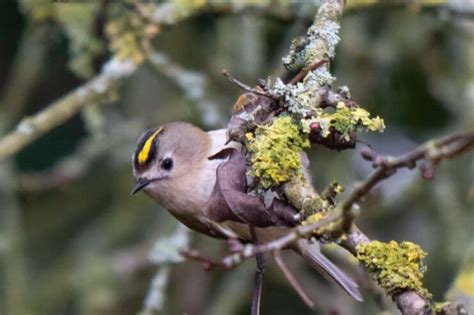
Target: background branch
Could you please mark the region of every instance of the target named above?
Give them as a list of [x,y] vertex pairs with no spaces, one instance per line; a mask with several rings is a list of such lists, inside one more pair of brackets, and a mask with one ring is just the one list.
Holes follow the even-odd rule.
[[119,75],[106,71],[89,82],[64,96],[37,114],[33,116],[22,119],[15,129],[0,139],[0,161],[14,154],[49,130],[60,125],[78,113],[80,109],[87,105],[99,103],[115,88],[118,81],[124,74],[128,77],[135,69],[132,63],[120,63],[113,61],[108,65],[118,68],[114,70],[125,71]]

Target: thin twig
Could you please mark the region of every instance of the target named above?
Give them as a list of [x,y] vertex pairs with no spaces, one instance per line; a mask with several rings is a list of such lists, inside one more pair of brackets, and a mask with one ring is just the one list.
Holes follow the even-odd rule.
[[300,226],[289,231],[289,233],[284,236],[269,242],[257,245],[247,244],[241,250],[218,259],[210,258],[202,255],[196,250],[183,250],[181,253],[185,258],[197,261],[202,263],[206,270],[210,270],[219,267],[227,269],[232,269],[240,265],[247,259],[254,257],[260,253],[270,252],[278,250],[283,250],[301,238],[310,235],[316,230],[332,222],[336,221],[339,218],[334,212],[325,218],[306,226]]
[[340,229],[340,232],[348,232],[352,226],[355,216],[352,212],[353,205],[358,202],[365,196],[381,181],[395,174],[396,170],[405,167],[411,169],[415,167],[417,161],[424,159],[438,161],[443,158],[452,158],[464,152],[474,145],[474,131],[463,132],[452,134],[436,140],[431,140],[420,146],[414,150],[397,158],[384,157],[374,154],[373,157],[376,169],[365,181],[356,186],[348,198],[338,204],[338,208],[341,212],[342,220],[340,224],[333,227],[334,232]]
[[247,92],[256,94],[258,95],[267,97],[274,100],[279,100],[279,97],[276,96],[266,91],[263,91],[257,88],[253,88],[245,84],[234,77],[225,69],[223,69],[222,72],[223,76],[231,82],[233,83],[243,90]]
[[323,59],[307,67],[303,67],[293,79],[288,82],[288,84],[292,85],[296,85],[299,82],[305,78],[305,77],[309,72],[314,70],[318,68],[324,64],[329,63],[329,60],[327,59]]
[[[251,309],[251,315],[260,315],[261,294],[262,296],[263,279],[265,264],[264,254],[259,252],[256,256],[257,267],[256,265],[255,279],[253,295]],[[257,234],[253,226],[249,225],[249,228],[253,243],[257,245],[259,243]]]
[[277,250],[273,252],[273,256],[279,268],[280,269],[287,280],[303,301],[310,309],[314,310],[315,305],[313,301],[307,296],[305,292],[289,269],[288,269],[281,256],[281,251]]
[[[241,262],[235,260],[231,255],[224,257],[221,259],[216,259],[202,255],[198,250],[192,249],[183,249],[179,252],[183,257],[189,260],[193,260],[201,263],[204,269],[207,271],[213,270],[214,268],[219,267],[230,270],[238,266]],[[240,256],[238,253],[235,254]]]
[[101,74],[83,86],[74,90],[53,103],[37,114],[31,117],[24,118],[13,131],[3,137],[0,141],[0,160],[14,154],[46,132],[60,125],[77,114],[80,109],[87,105],[95,103],[103,96],[108,93],[117,80],[111,78]]

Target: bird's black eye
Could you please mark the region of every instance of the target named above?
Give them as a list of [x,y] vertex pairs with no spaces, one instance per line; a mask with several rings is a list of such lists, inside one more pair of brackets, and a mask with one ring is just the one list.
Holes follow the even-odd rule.
[[173,166],[173,162],[171,158],[165,158],[161,163],[161,168],[165,170],[170,170]]

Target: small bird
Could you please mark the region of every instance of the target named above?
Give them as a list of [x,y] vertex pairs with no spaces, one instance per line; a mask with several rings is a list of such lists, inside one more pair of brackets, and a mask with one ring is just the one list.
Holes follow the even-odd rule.
[[[217,183],[217,175],[218,167],[227,160],[210,158],[225,149],[233,148],[240,152],[241,147],[239,143],[227,141],[226,129],[222,129],[206,132],[188,123],[182,122],[171,122],[160,127],[151,129],[145,132],[139,137],[136,150],[132,157],[133,174],[136,180],[132,195],[142,190],[149,196],[189,228],[215,238],[238,239],[245,242],[252,242],[248,224],[234,220],[217,221],[214,214],[210,212],[209,201]],[[318,270],[338,283],[343,289],[357,300],[362,302],[362,298],[356,283],[323,255],[318,242],[311,243],[302,239],[295,243],[291,248],[308,261]],[[290,228],[279,225],[268,226],[263,227],[257,227],[255,231],[260,242],[267,242],[287,234]]]

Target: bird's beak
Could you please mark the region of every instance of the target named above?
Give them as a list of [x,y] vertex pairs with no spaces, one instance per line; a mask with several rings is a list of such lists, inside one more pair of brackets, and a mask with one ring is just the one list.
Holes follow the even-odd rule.
[[131,195],[133,195],[135,194],[144,188],[149,184],[153,181],[152,180],[144,178],[138,178],[138,179],[135,184],[131,192]]

